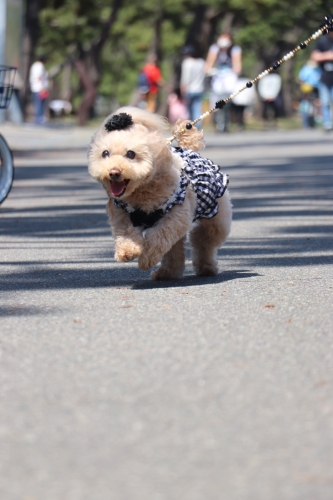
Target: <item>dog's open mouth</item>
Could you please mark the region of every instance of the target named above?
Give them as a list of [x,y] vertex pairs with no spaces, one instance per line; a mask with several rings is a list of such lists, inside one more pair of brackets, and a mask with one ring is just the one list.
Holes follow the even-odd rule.
[[119,181],[111,180],[110,185],[111,192],[113,196],[119,197],[123,195],[129,182],[129,180],[125,180]]

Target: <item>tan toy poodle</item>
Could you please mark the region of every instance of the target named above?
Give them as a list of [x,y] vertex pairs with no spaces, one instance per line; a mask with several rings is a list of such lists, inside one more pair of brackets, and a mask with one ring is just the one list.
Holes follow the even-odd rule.
[[166,127],[166,119],[135,107],[123,107],[105,120],[91,142],[89,152],[89,173],[104,186],[109,198],[107,209],[115,242],[115,259],[120,262],[127,262],[138,258],[139,269],[147,270],[161,262],[160,267],[152,273],[152,279],[161,280],[183,277],[185,265],[185,247],[186,233],[190,231],[193,265],[197,275],[205,276],[218,274],[217,251],[229,234],[232,216],[231,204],[227,188],[229,177],[221,172],[220,168],[194,151],[201,145],[202,134],[187,121],[177,122],[180,145],[185,147],[171,147],[163,134]]

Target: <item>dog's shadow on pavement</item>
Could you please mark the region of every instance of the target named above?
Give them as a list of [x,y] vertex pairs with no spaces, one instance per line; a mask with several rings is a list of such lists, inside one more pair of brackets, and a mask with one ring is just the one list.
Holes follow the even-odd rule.
[[195,276],[189,272],[181,279],[161,281],[153,281],[150,277],[150,273],[139,269],[133,266],[123,267],[116,265],[108,269],[99,267],[90,269],[79,267],[72,268],[55,265],[47,266],[40,266],[38,262],[24,262],[29,267],[22,270],[17,268],[16,272],[3,273],[0,282],[0,291],[9,292],[20,290],[53,290],[104,288],[116,289],[121,288],[127,288],[135,290],[143,290],[182,287],[215,285],[238,279],[251,278],[261,275],[248,269],[226,270],[215,276],[205,277],[199,277]]
[[261,276],[260,274],[246,270],[231,270],[222,272],[215,276],[198,277],[191,275],[186,275],[181,279],[172,279],[164,281],[142,281],[131,286],[132,289],[137,290],[163,288],[188,287],[193,286],[214,285],[234,280]]

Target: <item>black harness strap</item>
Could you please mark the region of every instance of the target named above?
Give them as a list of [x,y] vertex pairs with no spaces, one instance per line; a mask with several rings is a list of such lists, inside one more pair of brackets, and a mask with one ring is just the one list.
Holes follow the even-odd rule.
[[163,217],[164,213],[163,209],[159,209],[154,211],[155,212],[147,213],[139,209],[137,209],[129,213],[131,221],[134,227],[144,227],[145,230],[152,227]]

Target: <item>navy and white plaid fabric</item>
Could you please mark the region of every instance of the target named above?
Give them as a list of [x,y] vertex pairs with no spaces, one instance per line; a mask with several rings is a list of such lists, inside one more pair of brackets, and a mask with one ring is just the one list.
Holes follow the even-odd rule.
[[[229,180],[228,175],[221,172],[220,167],[208,159],[204,158],[197,153],[188,149],[177,147],[171,147],[171,151],[182,159],[183,163],[179,186],[170,199],[165,202],[158,210],[162,210],[164,214],[168,213],[174,205],[183,203],[185,199],[187,186],[191,183],[196,194],[197,198],[197,204],[193,222],[201,218],[212,218],[217,214],[218,210],[217,198],[222,197],[228,185]],[[136,210],[121,200],[114,199],[114,204],[130,214]]]
[[229,181],[228,175],[221,172],[219,166],[215,164],[210,160],[203,157],[194,151],[188,149],[177,147],[178,148],[171,147],[172,152],[180,156],[184,163],[182,171],[182,176],[186,177],[191,183],[195,191],[197,198],[197,204],[194,217],[194,221],[201,218],[212,218],[217,214],[218,210],[217,198],[222,197],[228,185]]

